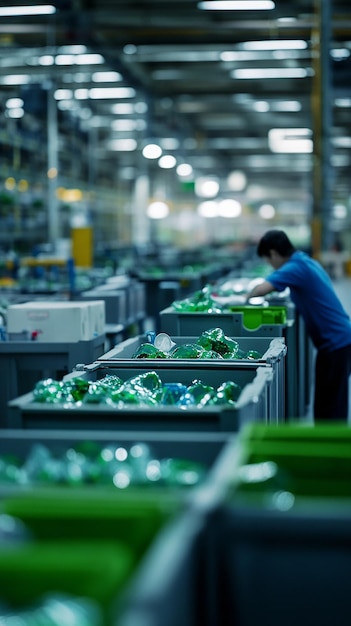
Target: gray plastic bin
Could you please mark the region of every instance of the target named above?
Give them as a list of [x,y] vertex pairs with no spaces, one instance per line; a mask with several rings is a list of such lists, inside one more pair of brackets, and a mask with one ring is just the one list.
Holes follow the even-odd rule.
[[[12,428],[42,428],[139,430],[184,431],[218,431],[237,432],[244,423],[255,421],[269,421],[269,388],[273,383],[273,371],[271,366],[259,365],[246,362],[235,367],[219,363],[209,364],[207,368],[196,370],[193,363],[184,361],[177,367],[162,368],[158,372],[163,383],[178,382],[188,385],[195,379],[200,379],[206,384],[218,387],[224,382],[232,380],[243,388],[235,408],[217,405],[205,407],[201,409],[191,408],[183,409],[175,406],[145,407],[129,406],[121,409],[105,404],[84,404],[80,406],[68,407],[62,405],[37,403],[33,402],[33,392],[10,401],[8,426]],[[135,368],[122,368],[112,361],[98,361],[78,369],[63,379],[68,380],[77,376],[93,382],[109,374],[120,376],[124,380],[145,373],[145,369],[135,366]]]
[[137,443],[145,443],[158,458],[175,458],[188,460],[201,463],[210,471],[218,462],[221,466],[220,458],[229,441],[235,441],[236,433],[228,437],[228,433],[180,432],[169,434],[162,432],[138,431],[105,431],[79,430],[15,429],[1,429],[0,434],[0,456],[4,455],[13,458],[18,458],[21,462],[25,461],[33,447],[38,444],[45,446],[54,456],[59,456],[71,447],[83,444],[101,446],[110,445],[114,443],[127,448]]
[[105,304],[106,324],[119,324],[126,325],[127,321],[127,291],[121,289],[109,290],[101,288],[100,289],[96,288],[96,289],[83,292],[76,296],[75,300],[87,301],[96,300],[103,300]]
[[105,335],[100,335],[92,340],[67,343],[49,343],[30,341],[6,341],[0,342],[0,377],[2,385],[0,397],[0,427],[9,427],[8,410],[8,402],[13,399],[32,390],[34,386],[40,379],[49,378],[60,379],[75,368],[76,364],[91,362],[100,357],[105,352]]
[[[270,389],[269,410],[269,421],[278,422],[285,420],[285,359],[287,351],[284,337],[232,337],[243,351],[256,350],[263,356],[254,363],[271,365],[273,369],[273,383]],[[150,369],[168,367],[172,364],[181,364],[184,360],[166,359],[133,359],[132,356],[140,345],[147,342],[147,338],[144,334],[125,340],[100,357],[104,360],[111,360],[116,361],[124,367],[135,367],[136,362],[141,368]],[[172,336],[172,341],[178,346],[196,342],[199,337],[188,337]],[[199,359],[190,361],[199,370],[217,362],[214,358],[210,361]],[[230,360],[226,359],[227,366],[243,363],[244,359],[236,359]],[[223,363],[222,359],[217,360]]]
[[299,398],[300,391],[298,377],[299,366],[298,347],[298,331],[296,320],[288,317],[284,323],[261,324],[254,328],[247,328],[244,323],[244,315],[241,311],[233,312],[210,313],[204,312],[185,312],[175,311],[171,306],[160,312],[161,331],[173,336],[197,336],[208,329],[217,327],[221,328],[226,335],[236,337],[283,337],[287,347],[287,353],[285,361],[285,379],[286,383],[285,406],[285,415],[286,419],[303,416],[300,411]]

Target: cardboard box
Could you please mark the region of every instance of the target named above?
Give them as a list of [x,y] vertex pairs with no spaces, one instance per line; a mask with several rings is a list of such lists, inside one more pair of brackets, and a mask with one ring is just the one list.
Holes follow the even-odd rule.
[[90,339],[104,333],[105,317],[105,305],[104,301],[84,302],[38,302],[34,301],[8,306],[7,315],[7,331],[10,340],[31,339],[41,342],[72,342]]

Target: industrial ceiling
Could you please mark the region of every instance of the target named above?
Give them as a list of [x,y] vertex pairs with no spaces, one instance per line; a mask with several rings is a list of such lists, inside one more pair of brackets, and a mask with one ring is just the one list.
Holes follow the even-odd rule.
[[[331,216],[336,205],[342,219],[348,219],[351,211],[351,3],[347,0],[338,0],[328,3],[321,0],[275,0],[270,9],[248,10],[250,0],[244,0],[242,10],[224,10],[214,0],[204,3],[194,0],[58,0],[53,2],[56,12],[48,15],[0,16],[0,104],[2,111],[0,129],[15,137],[19,131],[28,141],[28,159],[24,143],[21,158],[22,166],[37,171],[42,165],[43,151],[35,147],[46,135],[47,94],[51,89],[57,104],[58,134],[58,161],[62,175],[109,185],[132,185],[144,162],[141,152],[147,142],[160,142],[165,155],[174,155],[177,164],[189,163],[196,177],[217,177],[223,198],[236,194],[254,207],[263,204],[272,204],[280,215],[296,214],[298,219],[311,220],[316,200],[316,161],[322,159],[326,169],[319,163],[319,180],[322,187],[327,178]],[[25,114],[18,119],[9,107],[9,99],[22,98]],[[101,88],[131,88],[132,92],[110,92],[101,97],[96,89]],[[81,52],[101,55],[83,63],[77,58]],[[149,168],[156,178],[163,173],[155,160]],[[10,147],[3,145],[1,164],[9,161]],[[0,2],[0,10],[12,3]],[[244,176],[244,184],[240,188],[240,174]]]

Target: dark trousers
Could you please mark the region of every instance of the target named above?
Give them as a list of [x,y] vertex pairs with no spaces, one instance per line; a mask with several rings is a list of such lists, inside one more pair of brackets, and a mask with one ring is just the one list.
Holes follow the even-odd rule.
[[348,416],[349,377],[351,372],[351,343],[350,345],[332,352],[318,351],[316,356],[315,369],[314,413],[315,421],[331,420],[338,421],[336,420],[346,421]]

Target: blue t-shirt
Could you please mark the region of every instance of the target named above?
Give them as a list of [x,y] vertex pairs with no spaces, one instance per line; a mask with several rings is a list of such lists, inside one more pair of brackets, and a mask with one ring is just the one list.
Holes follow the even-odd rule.
[[304,319],[307,331],[316,348],[331,351],[344,347],[351,344],[351,321],[335,292],[330,277],[320,264],[305,253],[296,250],[282,267],[269,274],[266,278],[274,287],[275,291],[283,291],[286,287],[290,288],[291,298],[297,309]]

